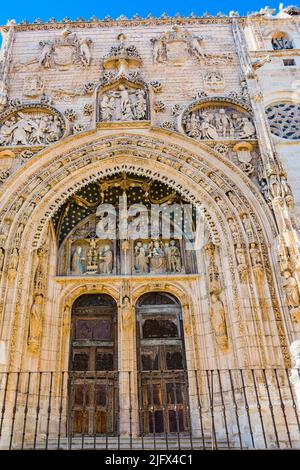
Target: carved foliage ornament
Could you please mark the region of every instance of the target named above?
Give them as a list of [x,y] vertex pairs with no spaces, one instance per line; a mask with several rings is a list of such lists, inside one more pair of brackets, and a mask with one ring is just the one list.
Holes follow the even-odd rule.
[[63,116],[53,108],[37,104],[36,106],[30,105],[11,109],[0,115],[0,146],[11,146],[24,145],[28,146],[39,145],[46,145],[58,141],[66,132],[66,125]]
[[200,100],[191,104],[182,114],[181,121],[183,132],[189,136],[198,140],[206,140],[204,139],[215,140],[254,139],[256,134],[254,125],[252,119],[246,111],[241,107],[226,101],[221,102],[215,101],[206,101]]
[[285,139],[289,139],[296,140],[300,139],[300,104],[290,103],[286,102],[286,103],[280,102],[282,103],[277,103],[266,108],[266,114],[270,123],[270,127],[272,134]]

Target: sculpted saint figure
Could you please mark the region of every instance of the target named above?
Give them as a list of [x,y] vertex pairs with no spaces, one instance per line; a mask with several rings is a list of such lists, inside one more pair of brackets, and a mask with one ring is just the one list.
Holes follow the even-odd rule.
[[37,349],[39,344],[42,332],[42,312],[43,294],[37,294],[32,305],[30,313],[29,336],[28,341],[28,345],[32,347],[33,351]]
[[133,310],[131,304],[130,305],[130,300],[128,296],[126,296],[123,298],[122,307],[122,325],[124,330],[129,330],[132,326],[132,314]]
[[250,245],[250,249],[249,250],[252,263],[253,266],[262,266],[260,253],[255,243],[251,243]]
[[289,308],[294,308],[299,307],[300,303],[300,299],[299,290],[297,284],[297,282],[290,271],[286,270],[285,272],[284,270],[283,276],[285,280],[283,284],[283,287],[285,292],[287,304]]
[[105,245],[99,256],[100,262],[100,273],[103,274],[110,274],[112,273],[113,265],[113,254],[109,244]]
[[15,247],[12,251],[9,261],[9,269],[13,270],[17,270],[19,261],[19,255],[17,247],[16,249]]
[[119,91],[120,89],[119,95],[121,99],[121,108],[120,106],[121,111],[121,115],[120,119],[123,120],[131,120],[133,119],[133,115],[128,91],[125,87],[124,85],[119,85]]
[[169,245],[170,247],[170,257],[171,271],[174,272],[181,272],[181,260],[180,251],[176,244],[175,240],[171,240]]
[[6,121],[5,121],[0,130],[0,145],[10,145],[12,140],[13,132],[16,129],[17,125],[17,121],[14,115],[11,118]]
[[148,271],[148,267],[149,259],[147,255],[147,246],[145,243],[143,246],[142,242],[137,242],[135,249],[135,267],[137,271],[138,272],[143,273],[147,273]]
[[104,95],[102,100],[101,107],[102,120],[105,121],[111,121],[113,115],[115,103],[115,98],[112,96]]
[[82,262],[84,259],[82,256],[82,248],[81,246],[77,246],[73,255],[72,260],[72,274],[79,275],[83,274],[84,268]]
[[146,115],[147,106],[146,105],[145,93],[144,90],[140,89],[136,92],[137,101],[136,99],[135,108],[135,113],[136,117],[138,120],[145,119]]
[[202,117],[203,120],[201,124],[201,128],[202,138],[205,139],[218,139],[218,135],[217,131],[215,127],[212,123],[213,117],[212,115],[206,112],[203,112]]
[[153,242],[152,243],[149,256],[150,260],[150,272],[154,272],[159,273],[165,272],[166,268],[165,257],[164,251],[162,249],[158,240],[157,240]]
[[217,294],[213,293],[211,295],[211,309],[210,311],[211,315],[211,319],[213,330],[215,335],[216,341],[220,349],[226,349],[228,346],[228,340],[226,323],[225,316],[225,312],[224,307],[222,302],[219,298]]

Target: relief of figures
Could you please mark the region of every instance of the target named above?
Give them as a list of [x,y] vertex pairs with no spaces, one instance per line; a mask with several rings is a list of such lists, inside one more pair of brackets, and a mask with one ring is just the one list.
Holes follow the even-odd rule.
[[130,88],[123,84],[120,84],[117,89],[109,91],[103,95],[101,102],[100,109],[101,121],[122,121],[143,120],[147,119],[147,104],[145,91],[141,88],[138,89]]
[[17,111],[16,113],[6,119],[0,126],[0,145],[4,146],[27,145],[45,145],[57,141],[62,137],[63,131],[63,122],[58,116],[45,113],[28,113]]
[[199,140],[204,139],[214,140],[231,139],[249,139],[255,137],[255,128],[250,118],[230,108],[212,107],[207,108],[202,108],[192,111],[183,118],[184,128],[186,134]]
[[168,272],[177,273],[182,272],[182,266],[180,249],[177,245],[176,241],[172,240],[164,242],[160,240],[152,240],[148,242],[138,241],[134,248],[134,264],[135,272],[140,274],[151,273],[164,273]]
[[111,246],[109,243],[101,244],[94,239],[88,240],[81,240],[79,244],[76,245],[71,254],[70,269],[71,274],[79,276],[89,274],[111,274],[113,271],[113,251]]

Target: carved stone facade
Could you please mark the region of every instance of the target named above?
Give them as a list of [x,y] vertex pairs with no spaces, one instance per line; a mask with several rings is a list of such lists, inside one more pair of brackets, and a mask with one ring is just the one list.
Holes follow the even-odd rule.
[[[87,362],[87,337],[81,351],[75,340],[77,320],[79,335],[91,334],[89,348],[101,348],[95,360],[102,369],[129,372],[135,377],[147,363],[154,370],[160,360],[166,369],[192,370],[290,367],[289,344],[300,335],[300,264],[298,206],[300,202],[298,165],[300,121],[298,94],[292,88],[292,74],[283,79],[282,59],[300,60],[300,40],[298,16],[274,16],[263,13],[256,16],[203,17],[121,20],[101,22],[10,24],[3,27],[2,58],[0,71],[0,371],[68,371]],[[134,221],[131,204],[147,219],[146,229],[135,238],[122,229],[123,211]],[[193,244],[185,226],[184,237],[176,236],[179,214],[189,205],[188,221],[195,230]],[[149,233],[151,206],[159,206],[162,214],[154,232]],[[116,215],[116,238],[108,230],[110,209]],[[122,407],[127,403],[126,380],[118,384]],[[170,233],[162,233],[163,220],[172,207]],[[128,433],[129,419],[124,410],[120,426],[121,434]],[[98,325],[93,316],[97,307],[106,312]],[[194,391],[190,392],[191,410],[197,414]],[[134,379],[133,402],[138,403],[137,379]],[[94,323],[85,325],[84,308]],[[134,434],[140,433],[137,416],[133,424]],[[80,298],[93,295],[82,305]],[[197,386],[191,377],[190,391]],[[95,347],[97,333],[102,337]],[[98,208],[106,203],[103,214]],[[185,383],[179,372],[178,382]]]

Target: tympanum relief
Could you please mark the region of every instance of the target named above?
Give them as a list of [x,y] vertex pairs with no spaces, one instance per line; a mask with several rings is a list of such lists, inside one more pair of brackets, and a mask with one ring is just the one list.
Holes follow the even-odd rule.
[[0,146],[14,146],[23,145],[27,146],[38,145],[46,145],[58,141],[63,135],[66,129],[64,121],[58,112],[52,112],[46,108],[40,107],[35,107],[21,108],[11,112],[7,112],[4,117],[0,120]]
[[182,121],[184,132],[189,136],[198,140],[224,140],[247,139],[251,139],[255,138],[255,128],[250,116],[228,105],[224,105],[206,104],[208,105],[190,107],[182,114]]

